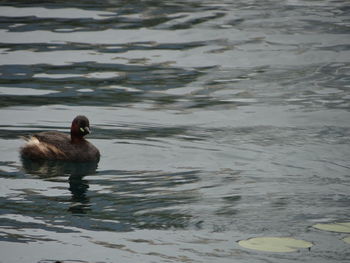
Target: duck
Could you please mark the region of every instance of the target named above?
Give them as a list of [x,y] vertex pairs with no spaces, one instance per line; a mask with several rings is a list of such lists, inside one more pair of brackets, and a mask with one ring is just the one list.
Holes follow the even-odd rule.
[[56,131],[49,131],[37,133],[25,138],[26,143],[20,150],[21,157],[25,159],[36,160],[52,160],[76,162],[99,162],[100,158],[100,152],[94,145],[86,140],[84,136],[90,133],[90,126],[88,118],[82,115],[77,115],[71,123],[70,135],[68,134]]

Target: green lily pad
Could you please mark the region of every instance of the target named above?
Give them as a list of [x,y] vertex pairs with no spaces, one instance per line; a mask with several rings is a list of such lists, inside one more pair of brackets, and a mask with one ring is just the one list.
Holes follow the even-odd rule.
[[261,251],[272,252],[292,252],[296,251],[301,248],[308,248],[312,247],[312,243],[307,241],[296,239],[289,237],[254,237],[256,238],[251,238],[246,240],[242,240],[238,242],[239,245],[245,248],[253,249]]
[[350,236],[349,236],[345,238],[344,237],[343,241],[349,244],[350,244]]
[[239,245],[245,248],[269,252],[292,252],[296,251],[301,248],[309,248],[313,246],[312,242],[308,242],[303,240],[298,240],[293,238],[287,237],[257,237],[255,238],[248,239],[246,240],[242,240],[238,242]]
[[346,233],[350,233],[350,222],[346,222],[348,223],[341,223],[323,224],[316,224],[312,227],[322,230],[336,232]]

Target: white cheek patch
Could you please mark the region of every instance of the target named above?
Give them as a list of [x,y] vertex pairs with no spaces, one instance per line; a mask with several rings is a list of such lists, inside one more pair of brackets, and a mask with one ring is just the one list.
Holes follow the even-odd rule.
[[80,131],[84,133],[86,131],[81,127],[80,126]]

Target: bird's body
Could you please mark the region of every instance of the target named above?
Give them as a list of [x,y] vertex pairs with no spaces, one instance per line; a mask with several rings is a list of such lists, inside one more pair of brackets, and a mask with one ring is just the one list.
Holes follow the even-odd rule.
[[83,116],[78,116],[72,121],[71,131],[71,135],[55,131],[41,132],[33,135],[26,139],[27,143],[20,149],[21,157],[33,160],[57,160],[79,162],[99,161],[100,157],[99,150],[92,144],[82,137],[90,132],[88,119]]

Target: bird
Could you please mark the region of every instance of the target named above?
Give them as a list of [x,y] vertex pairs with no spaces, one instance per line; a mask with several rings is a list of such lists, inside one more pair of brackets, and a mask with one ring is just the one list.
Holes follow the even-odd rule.
[[68,134],[56,131],[49,131],[37,133],[25,138],[26,144],[20,148],[20,154],[23,159],[38,160],[54,160],[76,162],[99,162],[100,158],[100,152],[93,144],[84,139],[84,136],[90,133],[90,126],[88,118],[82,115],[77,115],[71,123],[70,135]]

